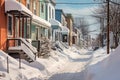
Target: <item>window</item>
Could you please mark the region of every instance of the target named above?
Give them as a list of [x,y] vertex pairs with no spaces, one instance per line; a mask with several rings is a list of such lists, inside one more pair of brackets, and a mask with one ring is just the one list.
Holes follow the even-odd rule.
[[27,4],[26,5],[29,10],[30,8],[30,0],[27,0]]
[[34,1],[33,4],[33,13],[36,14],[36,1]]
[[51,19],[51,7],[49,7],[49,19]]
[[43,14],[44,10],[44,4],[41,4],[41,11]]
[[12,15],[8,15],[8,35],[13,35],[13,19]]

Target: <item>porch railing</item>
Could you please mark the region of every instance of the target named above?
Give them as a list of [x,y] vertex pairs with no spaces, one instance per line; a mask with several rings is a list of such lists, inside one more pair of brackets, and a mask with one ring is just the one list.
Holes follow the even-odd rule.
[[[26,52],[26,50],[24,49],[23,51],[25,50],[25,51],[28,56],[31,57],[32,60],[35,60],[36,59],[36,54],[38,53],[35,51],[28,44],[30,44],[29,42],[28,44],[23,39],[20,39],[20,38],[10,38],[10,39],[7,39],[7,43],[6,46],[7,46],[7,51],[9,51],[9,49],[10,47],[16,47],[17,46],[18,47],[18,46],[22,46],[21,44],[22,44],[26,46],[23,46],[24,48],[28,49],[28,51],[30,51],[30,52]],[[32,44],[31,44],[32,47]],[[21,49],[22,50],[22,48]],[[32,52],[32,53],[31,52]],[[35,53],[36,52],[36,53]]]
[[[9,48],[10,47],[21,46],[21,42],[22,43],[26,46],[34,53],[34,52],[25,42],[20,39],[14,38],[9,38],[11,39],[7,39],[7,51]],[[10,45],[10,41],[12,41],[11,44],[11,46]]]

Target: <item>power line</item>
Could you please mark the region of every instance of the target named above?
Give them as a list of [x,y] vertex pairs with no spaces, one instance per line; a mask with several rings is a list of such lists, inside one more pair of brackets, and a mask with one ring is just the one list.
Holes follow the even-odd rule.
[[120,5],[120,4],[113,1],[109,1],[112,3],[118,5]]
[[64,4],[77,5],[86,5],[99,4],[104,4],[102,3],[77,3],[65,2],[56,2],[56,4]]

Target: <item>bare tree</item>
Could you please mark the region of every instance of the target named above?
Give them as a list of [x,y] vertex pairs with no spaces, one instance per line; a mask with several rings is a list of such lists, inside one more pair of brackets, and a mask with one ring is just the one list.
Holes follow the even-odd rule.
[[[110,31],[112,31],[114,35],[115,45],[116,48],[118,45],[119,40],[120,36],[120,6],[117,1],[118,0],[113,0],[111,1],[110,2],[110,12],[109,16],[110,20],[109,24],[110,26]],[[99,9],[95,10],[94,14],[95,12],[95,17],[100,17],[106,19],[107,17],[106,18],[107,14],[106,15],[107,11],[107,8],[106,10],[107,6],[108,5],[104,4],[102,5],[101,5]],[[103,30],[101,31],[105,31],[107,30]],[[107,28],[102,28],[105,29]],[[96,15],[97,14],[99,15]]]
[[76,21],[75,26],[76,24],[76,28],[77,26],[81,31],[83,36],[84,36],[88,35],[89,29],[89,25],[87,21],[88,20],[86,20],[83,18],[76,18],[75,22]]

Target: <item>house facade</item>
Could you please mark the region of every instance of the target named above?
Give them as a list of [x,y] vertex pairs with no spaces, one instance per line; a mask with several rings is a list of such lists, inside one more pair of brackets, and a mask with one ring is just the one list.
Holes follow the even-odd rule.
[[[51,23],[51,20],[55,20],[55,7],[56,3],[55,0],[45,0],[46,2],[46,20],[50,22]],[[50,28],[48,32],[49,32],[49,37],[52,42],[53,40],[53,24],[51,24],[51,28]]]
[[51,34],[52,32],[52,42],[59,41],[61,41],[61,34],[60,36],[61,30],[61,26],[62,26],[60,22],[54,19],[51,19],[50,21],[52,30]]
[[69,30],[69,45],[72,46],[73,39],[72,35],[73,37],[73,19],[71,14],[67,14],[66,16],[67,26]]
[[7,34],[8,34],[7,31],[7,16],[5,14],[5,10],[4,5],[5,7],[5,1],[4,0],[0,0],[0,49],[5,50],[6,50],[6,46]]
[[69,29],[67,28],[67,24],[65,15],[62,9],[56,9],[55,12],[55,19],[59,21],[60,22],[62,26],[61,27],[61,33],[60,31],[61,37],[61,41],[64,42],[68,42],[69,40]]
[[47,9],[46,8],[46,4],[45,0],[27,0],[26,5],[27,8],[31,11],[32,11],[33,15],[32,17],[33,17],[31,29],[31,39],[36,40],[43,38],[49,38],[48,32],[51,26],[49,22],[45,20],[47,16],[46,15]]
[[47,16],[46,19],[48,21],[52,20],[50,19],[55,19],[55,4],[56,6],[55,0],[44,0],[47,1],[46,6],[47,10],[47,14],[45,15]]
[[[42,0],[0,0],[0,23],[2,22],[2,24],[0,24],[0,50],[1,49],[5,51],[9,48],[7,43],[10,42],[9,45],[10,46],[19,46],[20,44],[18,38],[19,39],[24,39],[39,40],[43,38],[45,38],[50,39],[50,35],[49,35],[51,27],[51,25],[47,19],[48,15],[47,17],[47,11],[48,13],[47,9],[48,3],[45,2],[45,0],[41,1]],[[30,46],[28,46],[25,44],[28,48]],[[8,40],[9,38],[9,42]],[[13,40],[14,38],[14,42]],[[17,39],[18,41],[16,41]],[[29,57],[31,57],[30,55]],[[10,41],[11,40],[13,41]]]

